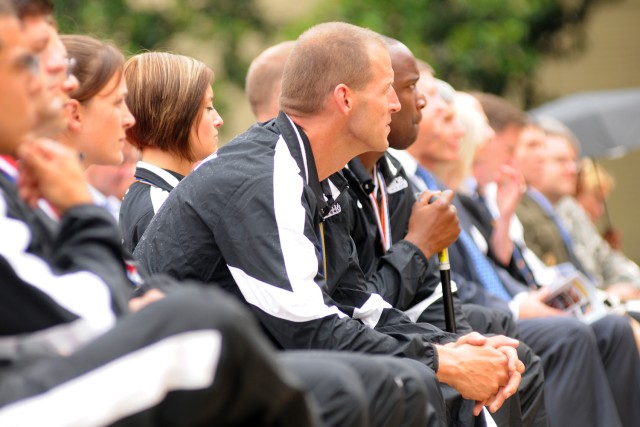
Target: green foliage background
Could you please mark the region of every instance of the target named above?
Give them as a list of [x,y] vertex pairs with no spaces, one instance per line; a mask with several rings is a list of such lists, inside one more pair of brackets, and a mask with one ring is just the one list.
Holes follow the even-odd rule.
[[[429,62],[441,77],[461,89],[476,89],[518,98],[526,108],[537,104],[534,76],[537,64],[543,55],[571,55],[584,47],[583,24],[596,3],[616,0],[325,0],[317,2],[308,15],[289,24],[275,24],[266,20],[264,12],[254,0],[54,0],[56,17],[62,33],[85,33],[112,40],[128,55],[144,50],[171,50],[172,42],[181,37],[195,40],[200,49],[216,52],[217,64],[210,64],[216,73],[216,84],[233,85],[237,89],[242,88],[248,64],[259,51],[280,40],[296,38],[303,30],[316,23],[331,20],[341,20],[367,27],[402,41],[410,47],[416,56]],[[232,109],[233,99],[217,98],[218,107],[223,114]],[[261,45],[248,52],[246,47],[248,39]],[[179,51],[200,59],[198,52]]]
[[[265,33],[275,31],[262,18],[253,0],[179,0],[138,2],[122,0],[54,0],[56,16],[61,33],[88,33],[97,37],[113,40],[125,53],[133,54],[143,50],[166,49],[171,39],[180,34],[185,34],[202,41],[203,45],[214,39],[224,48],[219,53],[222,58],[223,69],[215,71],[238,83],[243,82],[247,64],[240,59],[239,43],[243,36],[250,32]],[[157,6],[143,6],[154,2]]]
[[[459,89],[474,89],[504,95],[508,92],[523,100],[527,108],[536,102],[534,72],[542,55],[565,56],[580,52],[584,45],[583,24],[596,3],[612,0],[368,0],[330,0],[323,3],[314,19],[327,20],[342,20],[370,28],[401,41],[411,48],[416,56],[430,63],[442,77]],[[292,35],[301,29],[295,28]]]

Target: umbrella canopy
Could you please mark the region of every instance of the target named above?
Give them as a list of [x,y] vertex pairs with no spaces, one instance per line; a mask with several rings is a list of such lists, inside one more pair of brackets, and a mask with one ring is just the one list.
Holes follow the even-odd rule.
[[640,148],[640,88],[632,89],[585,92],[567,96],[542,105],[530,111],[533,116],[548,115],[561,121],[573,131],[581,143],[583,155],[591,157],[618,157],[631,150]]

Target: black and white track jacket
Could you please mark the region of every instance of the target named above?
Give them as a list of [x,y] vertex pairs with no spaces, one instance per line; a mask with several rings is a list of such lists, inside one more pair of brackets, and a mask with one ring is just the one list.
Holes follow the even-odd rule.
[[390,247],[385,250],[380,234],[378,219],[370,199],[374,186],[372,179],[358,158],[353,159],[343,171],[349,183],[349,192],[356,201],[353,208],[354,216],[350,232],[357,248],[360,265],[367,278],[371,290],[382,295],[387,301],[400,310],[406,310],[418,302],[430,296],[440,280],[435,270],[436,262],[429,263],[419,248],[404,239],[407,232],[409,220],[415,197],[415,189],[405,176],[401,165],[388,153],[377,162],[377,169],[384,179],[385,185],[381,191],[385,191],[388,204],[388,214]]
[[12,360],[30,353],[59,352],[71,351],[81,343],[111,328],[119,315],[127,312],[127,300],[132,292],[123,262],[119,236],[114,219],[106,210],[93,205],[82,205],[69,209],[60,219],[59,224],[53,222],[44,213],[32,209],[19,198],[14,183],[0,172],[0,360]]
[[135,173],[136,182],[132,183],[124,197],[120,210],[119,219],[119,224],[125,249],[132,253],[151,220],[171,192],[184,177],[174,172],[171,172],[148,163],[140,161],[137,165]]
[[[429,325],[416,325],[391,308],[379,295],[362,292],[362,283],[346,284],[340,290],[323,276],[343,267],[331,264],[357,261],[355,246],[347,232],[339,240],[335,232],[327,242],[324,237],[332,233],[331,222],[343,214],[342,203],[350,203],[345,180],[339,172],[320,183],[307,136],[282,112],[276,119],[252,127],[219,150],[217,155],[188,176],[172,192],[150,224],[133,254],[152,273],[167,273],[178,278],[191,278],[220,285],[246,302],[255,312],[270,336],[284,349],[305,348],[347,350],[408,356],[422,361],[437,371],[434,343],[454,341],[455,337]],[[361,272],[350,276],[354,280],[365,280]],[[352,286],[357,297],[349,297]]]

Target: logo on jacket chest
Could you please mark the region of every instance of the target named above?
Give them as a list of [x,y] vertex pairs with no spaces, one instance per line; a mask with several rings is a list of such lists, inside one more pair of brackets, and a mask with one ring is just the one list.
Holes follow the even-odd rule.
[[389,194],[393,194],[405,189],[408,188],[408,182],[401,176],[397,176],[387,187],[387,193]]
[[341,206],[340,204],[336,202],[330,206],[325,207],[321,212],[323,219],[327,219],[328,218],[336,215],[340,213],[341,211]]

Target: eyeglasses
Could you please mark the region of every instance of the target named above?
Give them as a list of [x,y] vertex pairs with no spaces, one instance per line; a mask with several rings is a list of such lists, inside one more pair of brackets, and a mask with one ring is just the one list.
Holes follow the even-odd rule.
[[20,72],[23,71],[27,71],[36,76],[40,73],[40,58],[34,54],[24,53],[16,58],[8,61],[11,67]]
[[77,60],[76,59],[72,57],[67,57],[69,58],[65,58],[66,67],[65,76],[67,80],[72,74],[73,76],[73,72],[75,69],[77,64]]
[[21,65],[23,69],[27,70],[36,76],[40,73],[40,60],[39,56],[31,54],[25,54],[21,59]]

